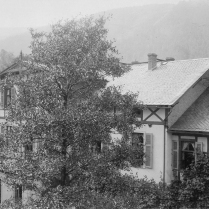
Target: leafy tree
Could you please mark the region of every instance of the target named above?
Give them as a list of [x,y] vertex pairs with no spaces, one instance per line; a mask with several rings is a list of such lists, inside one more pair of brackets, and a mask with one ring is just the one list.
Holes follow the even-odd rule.
[[[133,161],[136,165],[135,153],[137,155],[138,163],[141,164],[143,157],[142,147],[137,150],[130,145],[130,135],[133,130],[133,124],[140,126],[132,109],[142,108],[141,103],[137,102],[136,95],[129,93],[122,94],[119,88],[112,86],[107,87],[108,79],[118,77],[129,71],[129,67],[120,64],[117,51],[112,42],[107,40],[107,31],[104,27],[106,19],[102,17],[95,19],[91,17],[86,17],[78,20],[74,19],[70,21],[62,22],[52,25],[51,33],[37,32],[31,29],[32,39],[31,47],[32,53],[22,65],[24,70],[18,75],[8,75],[5,79],[4,87],[14,86],[17,92],[16,97],[8,106],[8,115],[6,120],[5,127],[12,125],[12,129],[7,131],[5,137],[1,139],[2,159],[1,169],[4,173],[4,180],[9,186],[22,185],[24,190],[30,192],[31,197],[25,205],[20,208],[69,208],[73,205],[77,208],[120,208],[129,207],[123,198],[130,194],[135,181],[132,177],[121,174],[120,169],[128,169]],[[116,130],[124,135],[120,141],[114,142],[110,136]],[[8,200],[2,207],[13,207],[12,200]]]

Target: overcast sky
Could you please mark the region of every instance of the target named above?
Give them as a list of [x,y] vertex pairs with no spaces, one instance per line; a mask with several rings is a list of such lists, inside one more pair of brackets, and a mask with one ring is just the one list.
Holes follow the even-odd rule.
[[112,9],[116,8],[138,6],[146,4],[155,3],[177,3],[182,0],[0,0],[0,27],[34,27],[52,24],[54,22],[61,19],[65,19],[81,15],[91,14]]

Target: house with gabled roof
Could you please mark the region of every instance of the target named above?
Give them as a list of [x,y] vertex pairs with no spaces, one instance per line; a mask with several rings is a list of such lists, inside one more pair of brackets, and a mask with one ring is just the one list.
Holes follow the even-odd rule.
[[197,156],[200,152],[209,153],[209,63],[209,58],[186,60],[174,60],[172,57],[165,60],[158,60],[156,54],[152,53],[148,55],[148,62],[134,65],[131,67],[131,71],[127,73],[123,76],[113,81],[112,84],[122,87],[122,91],[126,92],[130,91],[138,94],[138,100],[143,102],[145,109],[141,111],[140,118],[142,126],[136,129],[132,138],[134,145],[138,139],[138,143],[143,143],[145,148],[145,163],[141,166],[132,168],[132,172],[140,178],[146,176],[149,178],[154,178],[157,182],[161,180],[168,183],[175,178],[181,178],[181,174],[182,170],[189,166],[193,160],[195,160]]
[[[123,92],[132,92],[138,94],[138,100],[143,102],[145,108],[138,113],[138,118],[142,124],[140,128],[136,128],[132,136],[132,145],[137,147],[140,143],[144,145],[145,155],[144,163],[131,169],[131,172],[141,178],[145,176],[158,182],[162,180],[167,183],[176,178],[181,178],[181,171],[187,167],[192,161],[196,159],[197,155],[202,152],[208,155],[209,151],[209,58],[186,60],[175,60],[171,58],[164,60],[157,59],[157,55],[153,53],[148,55],[148,62],[135,64],[131,66],[131,70],[121,77],[109,83],[117,86],[121,86]],[[11,197],[18,198],[23,198],[27,197],[28,193],[23,191],[20,186],[12,190],[1,181],[1,193],[0,197],[2,201]],[[7,103],[11,101],[12,97],[12,89],[8,88],[0,92],[0,122],[4,122],[6,113]],[[25,68],[17,63],[0,72],[0,77],[2,80],[7,73],[18,73]],[[121,134],[116,134],[119,138]]]

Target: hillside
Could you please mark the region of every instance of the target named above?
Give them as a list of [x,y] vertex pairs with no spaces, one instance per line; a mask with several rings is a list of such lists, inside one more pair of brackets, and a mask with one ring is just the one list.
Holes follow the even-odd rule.
[[[147,55],[149,52],[153,52],[157,53],[159,58],[164,58],[170,56],[176,59],[184,59],[205,57],[209,57],[209,3],[203,0],[199,1],[192,0],[194,1],[182,2],[176,5],[169,4],[153,5],[149,5],[130,8],[117,9],[105,12],[108,14],[112,14],[112,17],[106,25],[109,30],[109,38],[117,40],[115,44],[125,62],[130,62],[135,60],[142,61],[147,60]],[[6,51],[10,51],[17,55],[22,49],[24,53],[29,53],[28,46],[30,42],[30,36],[29,32],[25,32],[0,41],[0,49],[5,49]]]

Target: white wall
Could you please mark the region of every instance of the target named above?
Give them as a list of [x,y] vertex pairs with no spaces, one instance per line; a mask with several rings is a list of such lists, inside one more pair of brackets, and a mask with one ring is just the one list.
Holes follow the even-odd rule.
[[147,125],[143,125],[141,128],[136,130],[135,132],[144,133],[152,133],[153,135],[153,166],[151,169],[147,168],[133,168],[131,169],[131,173],[138,176],[138,178],[142,178],[145,176],[147,176],[149,180],[153,178],[156,182],[159,182],[161,180],[163,173],[163,151],[164,145],[163,147],[164,135],[164,126],[162,125],[153,125],[150,127]]

